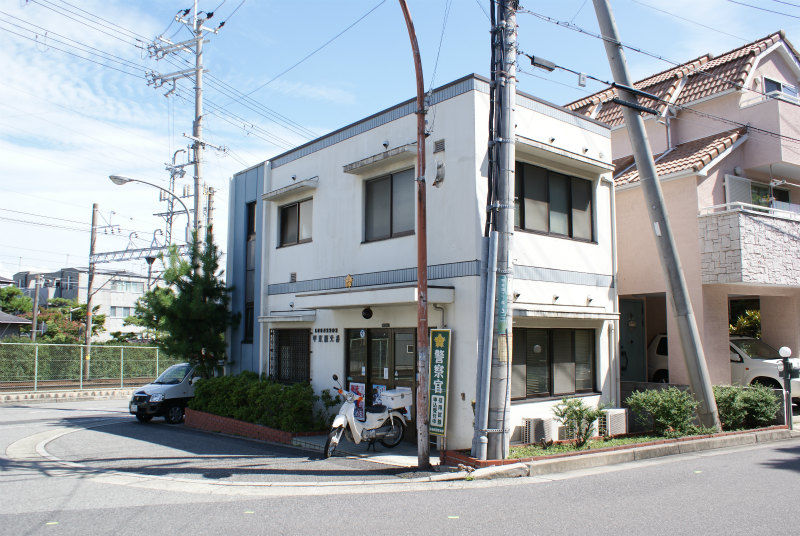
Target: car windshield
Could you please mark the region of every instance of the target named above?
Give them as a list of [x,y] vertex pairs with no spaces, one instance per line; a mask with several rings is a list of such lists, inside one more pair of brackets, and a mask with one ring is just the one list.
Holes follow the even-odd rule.
[[766,343],[759,339],[732,339],[731,342],[738,347],[753,359],[781,359],[778,351]]
[[181,382],[191,370],[191,366],[187,364],[176,364],[165,370],[153,383],[158,384],[177,384]]

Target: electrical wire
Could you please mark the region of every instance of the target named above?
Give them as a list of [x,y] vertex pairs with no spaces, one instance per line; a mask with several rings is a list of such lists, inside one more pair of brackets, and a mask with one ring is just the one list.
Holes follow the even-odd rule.
[[658,12],[669,15],[683,21],[688,22],[712,31],[738,39],[744,42],[748,42],[749,39],[726,32],[713,27],[662,9],[637,0],[630,0],[630,1]]
[[761,7],[749,4],[735,0],[727,0],[728,2],[739,5],[762,11],[780,15],[796,19],[800,19],[800,16],[790,14]]
[[[289,72],[304,62],[323,49],[342,35],[352,28],[386,2],[386,0],[381,0],[381,1],[355,21],[348,26],[333,37],[311,52],[295,63],[266,82],[260,85],[254,89],[244,94],[244,96],[249,96],[270,84],[276,80]],[[224,109],[240,99],[235,99],[222,106]]]

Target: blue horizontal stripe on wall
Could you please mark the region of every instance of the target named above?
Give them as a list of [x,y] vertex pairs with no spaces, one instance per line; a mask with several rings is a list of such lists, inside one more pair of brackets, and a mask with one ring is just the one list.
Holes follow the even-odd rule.
[[[416,267],[395,270],[357,274],[353,274],[352,288],[397,284],[417,282]],[[268,285],[268,294],[273,295],[303,292],[309,292],[344,289],[346,276],[333,277]],[[476,260],[429,266],[427,271],[429,280],[437,280],[458,277],[479,276],[481,272],[481,262]]]
[[514,265],[514,277],[521,280],[549,282],[600,287],[613,287],[613,277],[609,275],[580,272],[530,266]]
[[[600,287],[613,287],[613,277],[608,275],[517,265],[514,269],[514,277],[521,280],[549,282]],[[267,294],[272,295],[346,289],[346,276],[332,277],[268,285]],[[411,267],[387,271],[353,274],[352,288],[399,284],[416,282],[416,267]],[[481,262],[476,260],[428,266],[428,280],[436,280],[460,277],[472,277],[481,275]]]

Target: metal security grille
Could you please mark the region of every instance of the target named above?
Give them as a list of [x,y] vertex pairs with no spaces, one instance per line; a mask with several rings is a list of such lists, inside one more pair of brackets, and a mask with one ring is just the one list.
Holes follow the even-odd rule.
[[269,356],[269,375],[276,381],[289,383],[310,382],[310,343],[311,331],[304,329],[270,329]]

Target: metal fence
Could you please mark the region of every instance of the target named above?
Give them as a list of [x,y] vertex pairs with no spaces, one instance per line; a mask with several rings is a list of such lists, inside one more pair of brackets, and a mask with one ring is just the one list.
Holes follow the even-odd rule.
[[90,359],[85,360],[85,346],[79,345],[27,343],[0,343],[0,391],[26,391],[138,387],[155,379],[163,370],[181,360],[165,356],[157,347],[92,345]]

